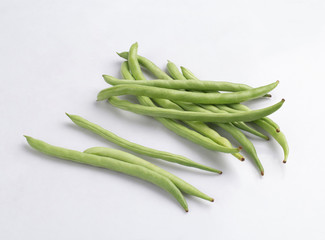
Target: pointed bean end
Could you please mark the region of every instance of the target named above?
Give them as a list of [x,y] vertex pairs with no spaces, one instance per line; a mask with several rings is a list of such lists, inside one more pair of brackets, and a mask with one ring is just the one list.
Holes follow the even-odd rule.
[[220,176],[223,172],[221,171],[219,171]]
[[187,212],[190,210],[186,209],[184,210]]
[[264,170],[261,170],[261,175],[264,176]]
[[285,102],[285,101],[284,97],[281,101],[281,102]]
[[284,165],[287,161],[286,158],[285,160],[283,160]]
[[242,150],[242,146],[239,146],[238,149],[241,150]]
[[280,131],[280,129],[277,128],[276,131],[278,134]]
[[244,161],[246,159],[243,157],[239,160]]
[[212,202],[214,202],[214,199],[212,198],[209,200]]

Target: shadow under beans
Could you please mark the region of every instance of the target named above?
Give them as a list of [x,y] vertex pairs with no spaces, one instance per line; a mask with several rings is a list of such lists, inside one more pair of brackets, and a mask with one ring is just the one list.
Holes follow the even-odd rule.
[[[177,200],[174,199],[173,196],[168,193],[164,190],[157,186],[151,183],[141,179],[131,176],[118,172],[107,169],[102,168],[89,165],[71,161],[72,160],[66,160],[58,158],[44,154],[33,149],[27,145],[22,146],[26,152],[40,158],[40,159],[45,160],[53,164],[64,165],[65,168],[72,167],[81,169],[84,171],[96,171],[96,174],[110,174],[110,175],[120,179],[120,181],[124,181],[129,182],[129,184],[134,186],[142,184],[143,187],[166,199],[168,201],[173,202],[173,204],[178,204]],[[178,205],[181,210],[183,210],[181,206]],[[108,182],[108,184],[112,182]]]

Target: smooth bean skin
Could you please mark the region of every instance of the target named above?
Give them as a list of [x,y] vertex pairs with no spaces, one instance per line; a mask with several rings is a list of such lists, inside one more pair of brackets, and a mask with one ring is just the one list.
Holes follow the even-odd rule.
[[143,159],[131,154],[115,149],[108,148],[102,147],[94,147],[84,150],[85,153],[93,154],[105,157],[109,157],[133,164],[137,165],[142,166],[158,173],[170,179],[176,186],[180,190],[185,193],[213,202],[214,200],[213,198],[203,193],[193,186],[181,179],[167,171]]
[[235,92],[247,90],[253,89],[244,84],[235,83],[219,81],[206,81],[186,80],[174,79],[178,81],[167,81],[162,79],[144,80],[124,80],[118,79],[108,75],[103,75],[104,80],[109,84],[115,86],[115,85],[132,84],[145,86],[149,86],[163,88],[178,90],[183,89],[187,90],[208,91],[212,92],[215,91],[224,91]]
[[107,99],[113,96],[127,95],[144,96],[153,98],[168,99],[174,101],[178,101],[195,103],[204,104],[225,104],[238,103],[250,100],[255,99],[262,96],[267,93],[273,89],[278,85],[278,81],[271,84],[256,88],[248,90],[236,92],[226,93],[211,93],[193,92],[189,92],[171,89],[160,88],[156,87],[132,84],[119,85],[107,88],[99,92],[97,96],[98,101]]
[[[221,147],[209,138],[206,137],[201,134],[186,127],[171,119],[159,117],[154,118],[159,121],[166,127],[178,135],[210,150],[223,151],[234,151],[235,148],[232,148],[227,146],[222,149]],[[137,62],[137,50],[138,46],[135,42],[130,48],[130,53],[133,53],[127,56],[130,58],[127,63],[122,64],[121,69],[122,76],[129,80],[134,80],[133,76],[131,75],[129,71],[135,68],[134,72],[140,72],[139,65],[135,62]],[[136,97],[140,103],[140,104],[154,108],[158,108],[152,101],[149,97],[141,96]],[[166,79],[171,78],[152,63],[150,62],[148,66],[156,71],[161,71],[159,77],[166,78]],[[174,103],[168,100],[162,101],[164,99],[155,99],[156,103],[163,105],[167,105],[171,107],[177,107]],[[110,101],[120,102],[118,98],[112,97]],[[143,77],[141,74],[136,77]],[[235,151],[237,152],[240,150],[236,149]]]
[[134,104],[128,101],[112,97],[108,100],[112,105],[121,109],[140,114],[155,117],[159,117],[190,121],[211,122],[224,123],[241,121],[248,122],[256,120],[269,115],[278,110],[284,104],[284,99],[277,103],[271,106],[265,108],[243,112],[233,113],[234,114],[226,113],[217,114],[215,113],[202,113],[186,111],[180,111],[171,109],[167,109],[155,107],[145,106],[137,104]]
[[107,157],[103,157],[68,149],[55,146],[49,144],[37,139],[27,136],[25,136],[30,146],[39,151],[45,154],[63,159],[69,160],[85,164],[108,169],[143,179],[144,180],[152,183],[163,189],[173,195],[175,199],[179,202],[186,212],[188,211],[188,206],[184,197],[180,191],[171,180],[164,176],[158,173],[141,166],[124,162],[111,158]]
[[183,156],[170,153],[169,152],[161,151],[140,145],[129,141],[125,139],[120,137],[98,125],[91,122],[79,116],[75,115],[67,114],[68,117],[77,125],[81,127],[89,130],[111,142],[112,142],[120,146],[135,152],[148,156],[160,159],[186,166],[200,169],[216,173],[220,173],[221,171],[198,163],[191,160]]

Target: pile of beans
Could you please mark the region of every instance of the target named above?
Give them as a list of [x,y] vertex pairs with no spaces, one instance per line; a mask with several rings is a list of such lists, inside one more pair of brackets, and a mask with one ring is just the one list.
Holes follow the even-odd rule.
[[[127,60],[121,64],[121,73],[124,79],[118,79],[108,75],[103,75],[105,81],[113,86],[98,92],[97,101],[106,100],[114,106],[132,112],[153,117],[169,129],[179,135],[210,150],[228,153],[242,161],[246,158],[239,152],[243,148],[254,161],[261,175],[264,175],[264,169],[253,144],[244,133],[247,132],[268,141],[270,134],[280,145],[284,153],[284,164],[287,160],[289,150],[285,136],[278,125],[267,116],[278,110],[284,104],[284,99],[270,106],[261,109],[253,110],[242,104],[242,102],[263,97],[271,97],[269,92],[277,86],[279,81],[263,86],[254,88],[244,84],[216,81],[202,81],[195,77],[193,73],[183,67],[179,68],[169,60],[167,66],[168,74],[162,70],[149,60],[137,54],[138,44],[134,43],[128,52],[124,52],[117,54]],[[150,182],[162,188],[174,196],[183,208],[188,212],[188,207],[183,193],[192,195],[213,202],[213,198],[207,195],[185,181],[157,166],[143,159],[129,153],[114,149],[102,147],[93,147],[81,152],[54,146],[29,136],[25,136],[30,146],[43,153],[60,158],[94,166],[105,168],[140,178]],[[137,153],[190,167],[221,174],[221,171],[198,163],[182,156],[146,147],[129,141],[120,137],[96,124],[76,115],[66,114],[77,126],[87,129],[120,146]],[[230,141],[217,132],[213,125],[219,127],[230,134],[238,143],[238,147],[234,147]],[[139,103],[134,103],[116,97],[122,95],[135,95]],[[157,79],[147,80],[142,72],[141,66],[154,75]]]

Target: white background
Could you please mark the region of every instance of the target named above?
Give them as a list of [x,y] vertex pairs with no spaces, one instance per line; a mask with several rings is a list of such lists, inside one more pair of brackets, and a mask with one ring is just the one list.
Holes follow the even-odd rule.
[[[1,122],[0,199],[0,240],[34,239],[251,239],[324,239],[325,194],[324,183],[324,118],[325,46],[325,1],[120,1],[104,0],[80,1],[74,0],[42,1],[2,0],[0,4],[0,102]],[[280,79],[280,85],[272,92],[273,98],[248,103],[255,108],[271,105],[282,98],[286,99],[284,106],[272,116],[287,136],[291,152],[287,164],[282,164],[282,150],[274,140],[266,142],[251,136],[265,169],[265,176],[261,177],[250,158],[242,163],[230,155],[209,151],[178,136],[153,119],[113,108],[106,102],[95,102],[97,92],[107,86],[100,76],[104,73],[118,77],[121,60],[114,52],[126,51],[136,40],[139,44],[139,54],[144,55],[164,69],[168,59],[189,68],[201,79],[234,81],[259,86]],[[186,213],[170,195],[153,185],[137,179],[107,170],[99,169],[46,156],[36,152],[26,144],[23,133],[59,146],[80,150],[94,146],[106,146],[120,148],[87,131],[76,126],[65,116],[65,112],[80,115],[127,139],[143,145],[184,155],[194,160],[224,170],[221,176],[154,160],[144,156],[216,198],[214,203],[187,196],[190,212]]]

